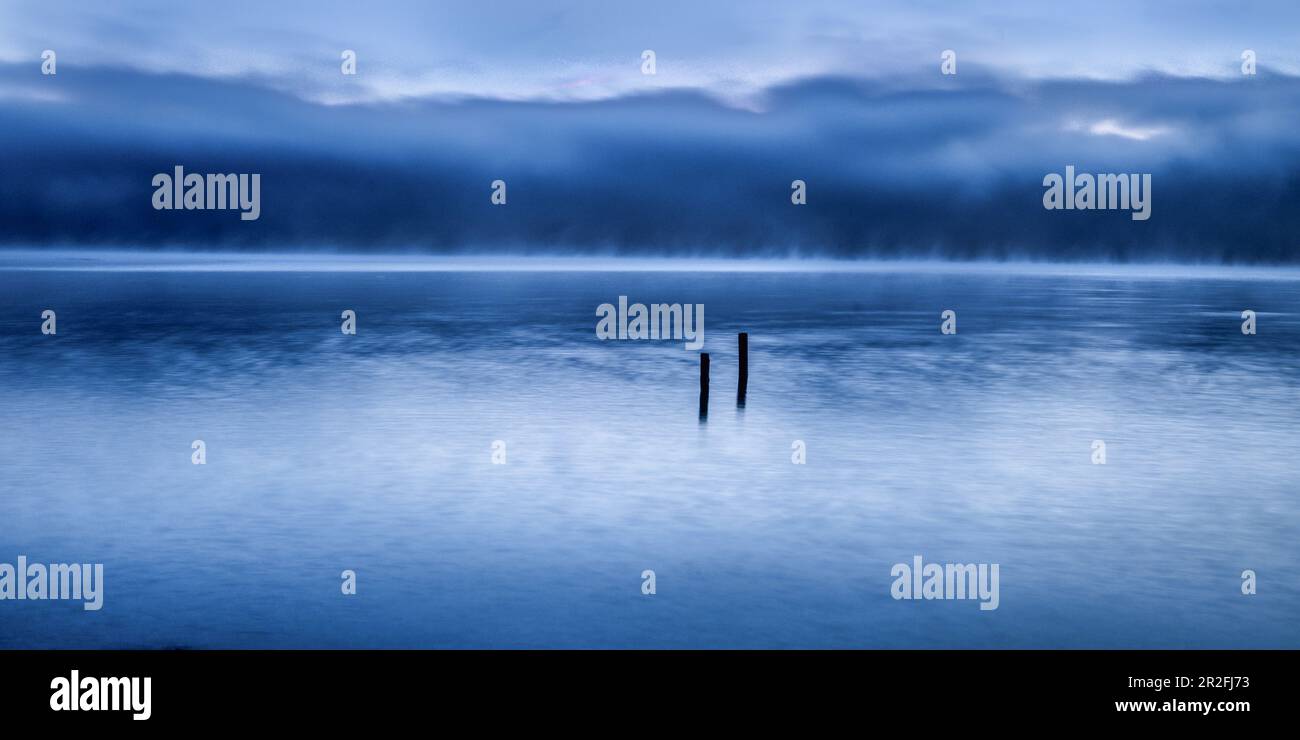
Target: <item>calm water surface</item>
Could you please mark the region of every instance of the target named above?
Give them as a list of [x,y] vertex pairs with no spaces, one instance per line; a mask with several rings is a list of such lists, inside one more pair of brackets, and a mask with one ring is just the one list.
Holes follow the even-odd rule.
[[[932,272],[104,272],[0,270],[0,561],[104,562],[105,608],[85,613],[77,602],[0,602],[0,647],[1300,647],[1300,504],[1300,284],[1286,280]],[[595,307],[622,294],[632,301],[704,303],[715,390],[706,424],[697,419],[698,356],[677,342],[597,342]],[[890,568],[919,554],[934,562],[1000,563],[1000,608],[982,612],[975,601],[893,601]],[[734,407],[736,332],[750,332],[749,404]],[[941,310],[957,310],[959,334],[939,334]],[[58,336],[41,336],[39,315],[57,309]],[[341,570],[358,572],[358,595],[340,595]],[[1240,311],[1258,311],[1259,335],[1242,335]],[[359,334],[340,334],[342,309],[357,310]],[[1258,572],[1259,595],[1240,594],[1240,573]],[[490,465],[492,441],[506,441],[508,465]],[[656,570],[658,594],[642,596],[640,573]],[[190,464],[193,439],[207,442],[207,465]],[[1093,439],[1106,441],[1107,465],[1091,465]],[[807,465],[790,464],[792,441],[807,443]]]

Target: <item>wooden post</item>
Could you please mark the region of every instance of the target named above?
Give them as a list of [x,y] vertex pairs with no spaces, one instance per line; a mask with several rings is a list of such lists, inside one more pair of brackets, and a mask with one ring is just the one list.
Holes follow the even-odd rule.
[[737,406],[744,407],[746,398],[748,374],[748,335],[745,331],[738,334],[738,359],[739,365],[737,395]]
[[706,417],[708,412],[709,394],[709,372],[710,358],[708,353],[700,353],[700,382],[699,405],[699,414],[701,418]]

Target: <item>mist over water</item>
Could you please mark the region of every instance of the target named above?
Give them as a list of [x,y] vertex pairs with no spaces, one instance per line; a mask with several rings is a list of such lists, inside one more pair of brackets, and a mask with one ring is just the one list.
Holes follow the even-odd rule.
[[[742,102],[626,67],[637,83],[599,100],[412,97],[405,101],[323,101],[300,98],[302,78],[278,87],[255,75],[217,77],[93,66],[38,80],[28,64],[0,62],[0,139],[8,156],[0,174],[0,244],[161,249],[189,245],[234,251],[334,248],[379,253],[408,249],[433,254],[499,254],[521,250],[638,256],[902,258],[1167,261],[1296,265],[1295,235],[1300,229],[1300,146],[1293,122],[1300,113],[1300,79],[1264,63],[1258,76],[1243,75],[1215,43],[1225,76],[1150,73],[1119,79],[1025,78],[967,65],[958,75],[941,75],[937,57],[902,54],[911,71],[883,74],[855,53],[852,74],[816,73],[764,84]],[[192,174],[257,174],[261,183],[257,220],[223,209],[154,209],[155,179],[178,168]],[[1107,172],[1151,177],[1143,196],[1151,220],[1133,222],[1128,211],[1044,208],[1045,176],[1065,174],[1067,166],[1090,176]],[[355,92],[369,74],[332,79]],[[792,203],[794,181],[806,183],[806,204]],[[507,203],[492,204],[497,181],[508,184]],[[488,68],[501,65],[498,42],[490,59]],[[864,52],[881,53],[874,33]],[[916,39],[911,25],[896,35]]]
[[[1079,275],[990,270],[706,271],[195,271],[31,271],[7,257],[0,275],[0,561],[104,562],[104,609],[87,614],[78,602],[9,602],[1,612],[0,647],[1300,647],[1300,583],[1292,575],[1300,514],[1295,504],[1300,436],[1300,281],[1224,271],[1157,276],[1119,270]],[[677,342],[597,341],[595,307],[623,295],[631,302],[704,303],[713,385],[708,421],[697,418],[698,356]],[[1000,608],[982,612],[975,601],[894,601],[890,568],[920,553],[929,562],[1000,563]],[[736,332],[750,333],[748,405],[735,408]],[[58,335],[42,336],[39,317],[46,307],[58,311]],[[958,312],[958,335],[939,334],[941,310]],[[341,596],[339,573],[357,571],[358,596]],[[1240,311],[1258,311],[1259,335],[1242,335]],[[1242,570],[1259,573],[1259,595],[1240,594]],[[339,333],[342,310],[358,312],[357,336]],[[508,464],[490,465],[492,441],[507,442]],[[207,465],[190,464],[192,440],[207,442]],[[641,595],[640,573],[656,570],[657,595]],[[791,465],[792,441],[807,443],[807,465]],[[1105,440],[1108,464],[1092,465],[1090,444]]]

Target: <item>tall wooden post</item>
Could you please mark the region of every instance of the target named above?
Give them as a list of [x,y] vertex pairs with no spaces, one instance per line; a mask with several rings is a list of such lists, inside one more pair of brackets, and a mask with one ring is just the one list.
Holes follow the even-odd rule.
[[746,398],[748,375],[748,335],[745,331],[738,334],[738,359],[739,365],[737,395],[737,405],[744,408]]
[[699,414],[701,418],[705,418],[708,412],[709,394],[709,374],[710,358],[708,353],[700,353],[700,382],[699,405]]

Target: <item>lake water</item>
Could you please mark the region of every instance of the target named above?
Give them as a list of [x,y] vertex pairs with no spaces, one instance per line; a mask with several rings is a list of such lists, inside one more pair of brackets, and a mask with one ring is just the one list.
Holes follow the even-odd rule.
[[[0,560],[104,563],[104,608],[92,613],[69,601],[0,601],[0,647],[1300,647],[1300,410],[1300,280],[1278,273],[877,266],[790,271],[580,270],[269,268],[256,262],[237,270],[147,268],[30,270],[41,258],[6,258],[0,271]],[[713,388],[708,421],[698,418],[698,356],[679,341],[597,341],[595,307],[623,295],[644,303],[704,303]],[[1000,564],[999,608],[982,611],[975,600],[893,600],[891,568],[918,555],[928,562]],[[750,333],[749,403],[735,407],[736,332]],[[958,334],[940,334],[940,311],[956,310]],[[1257,310],[1258,335],[1243,336],[1241,310]],[[57,310],[57,335],[42,336],[40,313]],[[342,310],[358,312],[358,334],[340,333]],[[357,595],[342,595],[340,571],[356,571]],[[1257,572],[1258,594],[1241,594],[1244,569]],[[207,464],[190,463],[194,439],[206,442]],[[656,594],[643,596],[641,573],[655,570]],[[506,465],[491,464],[493,441],[505,441]],[[793,441],[806,444],[806,465],[791,464]],[[1093,464],[1093,440],[1105,441],[1106,465]]]

